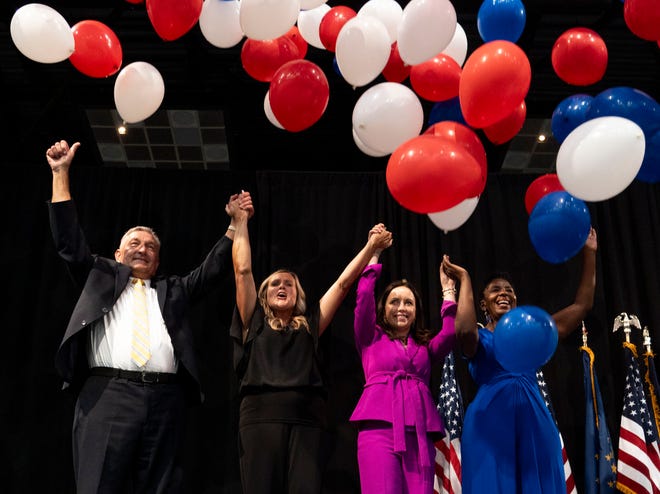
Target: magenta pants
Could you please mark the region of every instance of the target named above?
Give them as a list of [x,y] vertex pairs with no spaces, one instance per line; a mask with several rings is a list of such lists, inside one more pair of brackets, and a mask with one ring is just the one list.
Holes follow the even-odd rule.
[[[407,428],[405,434],[406,451],[395,453],[393,445],[393,432],[391,424],[384,422],[361,424],[358,436],[358,461],[362,494],[433,494],[434,467],[421,467],[419,457],[418,442],[415,430]],[[428,438],[429,458],[435,458],[435,449],[432,441]]]

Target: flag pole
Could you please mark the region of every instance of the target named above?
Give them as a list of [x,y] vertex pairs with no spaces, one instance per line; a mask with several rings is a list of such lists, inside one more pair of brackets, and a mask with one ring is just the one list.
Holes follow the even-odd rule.
[[594,419],[596,427],[599,427],[599,419],[597,405],[596,392],[594,382],[595,384],[595,379],[593,367],[595,357],[592,350],[588,347],[588,332],[585,325],[584,321],[582,321],[582,340],[583,344],[580,350],[584,352],[588,356],[589,362],[589,375],[590,379],[588,380],[591,384],[591,388],[592,402],[594,410]]
[[[623,312],[617,316],[614,321],[613,332],[615,332],[621,328],[623,328],[626,343],[630,344],[630,340],[631,326],[641,330],[641,326],[638,318],[634,315],[629,315]],[[636,355],[636,349],[635,352]]]
[[647,384],[652,406],[656,431],[660,431],[660,404],[658,400],[657,389],[657,376],[655,371],[654,358],[654,354],[652,350],[650,333],[647,326],[644,326],[642,331],[643,337],[643,344],[645,348],[644,358],[646,369],[645,375],[644,377]]

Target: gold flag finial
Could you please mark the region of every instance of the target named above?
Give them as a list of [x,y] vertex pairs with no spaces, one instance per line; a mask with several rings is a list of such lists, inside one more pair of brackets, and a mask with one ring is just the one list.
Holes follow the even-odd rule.
[[613,332],[615,332],[622,327],[624,332],[626,342],[630,343],[631,326],[641,330],[641,325],[637,316],[633,315],[629,315],[623,312],[617,316],[614,321]]
[[642,329],[643,339],[643,344],[646,350],[647,355],[652,353],[651,340],[650,333],[648,327],[649,326],[644,326],[643,331]]

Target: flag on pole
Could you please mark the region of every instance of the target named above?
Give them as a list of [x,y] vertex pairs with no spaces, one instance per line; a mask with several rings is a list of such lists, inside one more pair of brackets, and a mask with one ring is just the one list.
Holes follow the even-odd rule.
[[660,494],[660,452],[658,446],[658,437],[653,419],[648,407],[644,392],[643,383],[637,361],[637,351],[634,344],[623,342],[627,372],[625,384],[623,409],[621,417],[617,469],[617,488],[626,494]]
[[616,484],[616,466],[614,454],[604,412],[598,381],[593,369],[594,355],[591,349],[587,345],[580,347],[583,359],[586,421],[585,426],[585,494],[607,494],[615,492]]
[[[656,434],[660,433],[660,407],[658,397],[658,393],[660,389],[654,363],[654,358],[655,356],[650,347],[650,337],[646,353],[644,354],[644,358],[646,366],[645,380],[647,384],[648,395],[650,399],[652,407],[654,421],[656,428]],[[645,327],[645,331],[648,332],[648,331]]]
[[442,417],[446,432],[445,437],[435,443],[436,452],[434,490],[436,494],[462,494],[461,479],[461,438],[463,423],[463,406],[462,397],[455,376],[455,365],[453,353],[449,353],[445,360],[443,367],[442,382],[440,389],[438,403],[438,411]]
[[553,408],[550,399],[548,388],[542,371],[540,368],[536,373],[537,383],[542,396],[549,411],[555,422],[561,443],[562,451],[562,455],[567,494],[577,494],[575,482],[569,460],[561,433],[557,425]]

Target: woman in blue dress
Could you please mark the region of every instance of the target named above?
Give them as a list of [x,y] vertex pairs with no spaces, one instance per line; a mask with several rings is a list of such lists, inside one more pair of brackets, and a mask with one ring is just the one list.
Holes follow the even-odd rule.
[[[486,326],[477,327],[476,317],[456,321],[456,334],[463,354],[468,359],[470,374],[478,386],[477,394],[466,410],[462,436],[462,480],[463,494],[481,494],[487,492],[491,494],[565,494],[566,490],[560,441],[558,431],[538,387],[534,370],[524,373],[515,373],[505,370],[495,359],[493,345],[494,330],[499,319],[510,310],[517,306],[516,294],[507,275],[498,273],[487,280],[480,301],[480,307],[486,317]],[[565,337],[578,327],[593,305],[595,288],[597,240],[595,230],[591,230],[582,252],[583,260],[581,279],[573,303],[552,316],[557,326],[559,338]],[[445,259],[442,264],[448,274],[460,279],[462,269]]]

